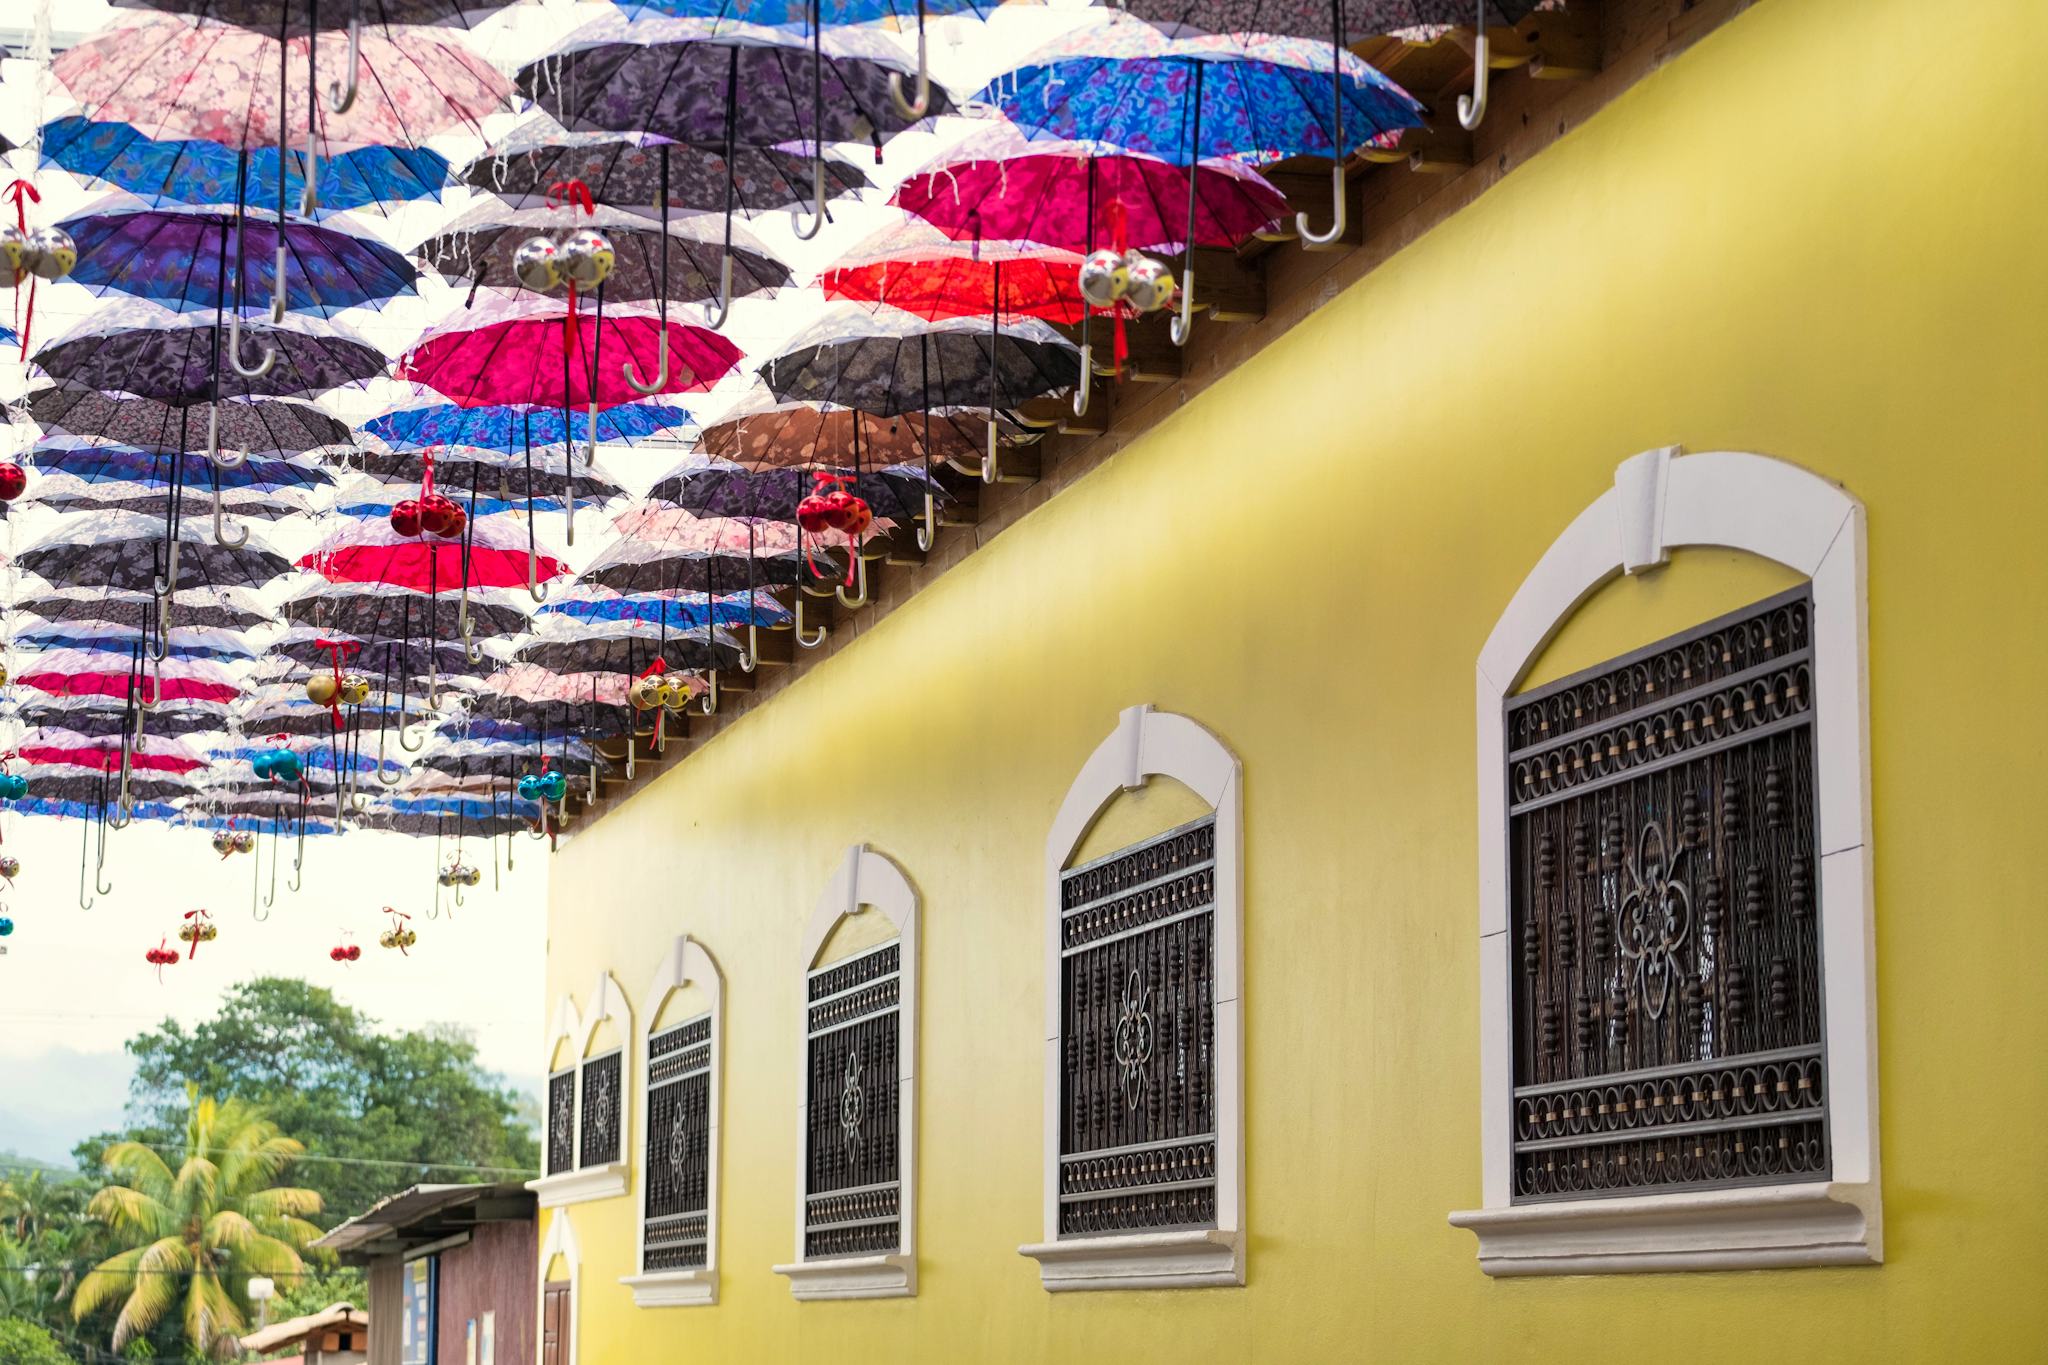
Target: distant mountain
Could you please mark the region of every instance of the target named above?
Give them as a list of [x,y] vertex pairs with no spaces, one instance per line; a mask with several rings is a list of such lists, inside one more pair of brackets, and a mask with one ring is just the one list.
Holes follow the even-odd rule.
[[41,1160],[14,1152],[10,1149],[0,1149],[0,1177],[10,1172],[42,1170],[60,1174],[70,1174],[74,1171],[71,1165]]

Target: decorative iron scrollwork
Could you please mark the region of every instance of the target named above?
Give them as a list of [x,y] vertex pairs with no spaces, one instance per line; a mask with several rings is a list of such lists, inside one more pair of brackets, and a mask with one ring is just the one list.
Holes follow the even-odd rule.
[[899,1090],[901,947],[895,941],[812,973],[807,981],[808,1023],[805,1255],[810,1258],[888,1252],[900,1247]]
[[550,1074],[547,1088],[548,1106],[546,1169],[549,1175],[567,1172],[575,1168],[574,1132],[576,1092],[575,1088],[576,1078],[574,1068]]
[[1511,702],[1506,715],[1514,959],[1514,1198],[1527,1201],[1825,1177],[1828,1173],[1816,892],[1811,606],[1802,588]]
[[650,1037],[645,1157],[643,1268],[646,1272],[704,1267],[708,1246],[711,1019],[707,1013]]
[[614,1051],[599,1057],[588,1059],[583,1066],[582,1121],[579,1140],[578,1163],[580,1167],[592,1167],[619,1161],[624,1157],[621,1144],[623,1106],[621,1102],[622,1052]]

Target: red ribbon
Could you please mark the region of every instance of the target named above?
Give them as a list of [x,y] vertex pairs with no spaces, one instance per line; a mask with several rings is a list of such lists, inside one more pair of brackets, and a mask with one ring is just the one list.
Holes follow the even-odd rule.
[[[568,207],[573,211],[579,207],[589,216],[595,217],[595,203],[591,192],[584,180],[572,178],[550,184],[546,202],[550,209]],[[567,315],[565,321],[565,349],[569,354],[580,356],[580,335],[577,285],[572,281],[566,281]]]
[[[26,321],[22,317],[19,287],[24,273],[16,268],[13,282],[16,287],[15,318],[21,333],[21,357],[25,362],[28,356],[34,309],[36,277],[30,276]],[[5,195],[13,201],[17,210],[17,226],[25,235],[27,231],[25,200],[41,203],[41,195],[29,180],[17,178],[6,188]]]
[[[668,666],[663,658],[657,657],[648,666],[635,676],[636,681],[653,675],[668,672]],[[543,772],[547,760],[543,759]]]
[[[331,654],[332,674],[336,689],[335,696],[329,703],[334,729],[340,730],[345,727],[340,710],[340,690],[342,679],[341,660],[345,657],[351,657],[360,652],[361,646],[357,641],[337,641],[321,638],[314,642],[316,648],[328,650]],[[431,483],[431,459],[429,455],[429,487]]]
[[422,502],[433,494],[434,490],[433,455],[431,446],[423,453],[424,471],[421,495]]
[[197,909],[183,913],[183,918],[189,921],[194,921],[195,932],[186,955],[189,960],[195,960],[197,951],[201,940],[197,931],[199,927],[199,920],[210,919],[210,912],[203,909]]

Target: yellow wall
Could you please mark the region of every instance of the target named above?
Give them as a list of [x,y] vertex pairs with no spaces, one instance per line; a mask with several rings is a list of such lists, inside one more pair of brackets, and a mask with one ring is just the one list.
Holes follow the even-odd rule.
[[[572,1210],[582,1254],[581,1362],[1189,1360],[1559,1360],[1567,1352],[1700,1360],[2042,1359],[2048,1339],[2036,1230],[2048,1183],[2031,1141],[2048,1123],[2048,887],[2041,870],[2048,484],[2048,131],[2037,67],[2048,46],[2048,7],[2031,0],[1763,0],[1406,251],[561,851],[555,865],[547,1006],[606,967],[637,993],[675,932],[701,937],[727,974],[721,1305],[637,1311],[616,1278],[633,1270],[634,1197]],[[1886,1266],[1874,1269],[1491,1282],[1445,1212],[1479,1204],[1472,663],[1491,625],[1532,562],[1633,451],[1666,443],[1767,451],[1839,478],[1868,505]],[[1245,760],[1250,1285],[1241,1290],[1048,1296],[1015,1246],[1041,1236],[1041,841],[1058,801],[1121,706],[1149,701],[1203,720]],[[896,858],[924,895],[920,1294],[914,1301],[796,1304],[770,1266],[791,1259],[800,934],[845,845],[860,839]],[[1676,568],[1693,587],[1617,584],[1542,665],[1558,673],[1776,586],[1771,570],[1708,558]]]

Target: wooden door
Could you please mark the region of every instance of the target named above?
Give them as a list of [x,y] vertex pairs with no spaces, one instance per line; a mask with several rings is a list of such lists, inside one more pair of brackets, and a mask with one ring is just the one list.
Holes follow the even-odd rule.
[[570,1283],[562,1281],[550,1281],[544,1287],[542,1322],[542,1365],[568,1365],[569,1357],[568,1345],[570,1328]]

